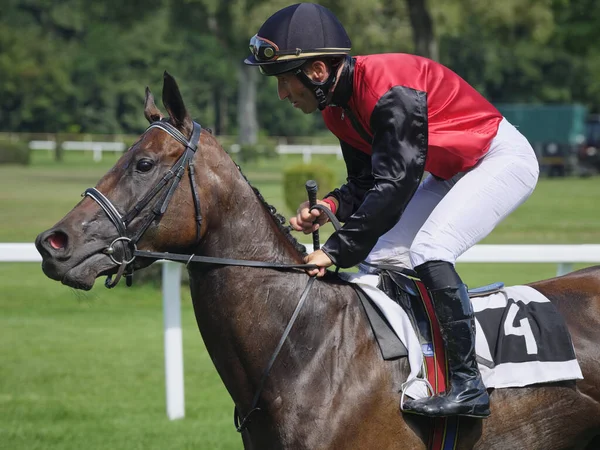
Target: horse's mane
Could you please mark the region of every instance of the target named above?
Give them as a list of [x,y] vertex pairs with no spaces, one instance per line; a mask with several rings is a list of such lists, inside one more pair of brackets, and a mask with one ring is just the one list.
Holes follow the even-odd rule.
[[284,225],[287,221],[285,217],[278,213],[275,207],[267,203],[260,191],[251,184],[248,179],[243,173],[239,165],[236,164],[240,173],[252,189],[259,200],[264,206],[270,214],[278,229],[302,256],[306,256],[307,254],[305,246],[297,241],[297,239],[291,234],[292,228]]

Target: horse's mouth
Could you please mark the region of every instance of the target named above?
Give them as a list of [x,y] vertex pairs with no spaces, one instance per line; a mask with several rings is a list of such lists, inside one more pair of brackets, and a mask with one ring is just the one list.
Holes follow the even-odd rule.
[[109,275],[116,272],[118,267],[108,256],[102,253],[94,253],[85,257],[72,267],[61,267],[54,261],[45,259],[41,267],[47,276],[75,289],[86,290],[90,290],[93,286],[96,279],[103,275]]

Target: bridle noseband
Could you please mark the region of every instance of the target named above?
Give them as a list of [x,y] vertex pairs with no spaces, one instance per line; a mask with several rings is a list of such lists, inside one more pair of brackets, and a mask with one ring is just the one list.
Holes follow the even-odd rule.
[[[88,188],[83,195],[88,196],[98,203],[116,228],[119,234],[103,252],[108,255],[113,262],[119,266],[115,279],[110,276],[106,279],[105,286],[111,288],[117,285],[121,277],[125,273],[127,285],[131,287],[133,272],[132,262],[141,254],[137,249],[137,244],[143,235],[154,221],[160,218],[165,212],[171,199],[187,168],[194,202],[197,240],[199,240],[202,222],[201,210],[195,178],[193,159],[197,149],[202,128],[198,123],[194,122],[191,136],[189,140],[176,128],[170,123],[166,121],[158,121],[152,123],[143,134],[154,128],[161,129],[185,146],[185,150],[179,159],[154,187],[126,214],[122,216],[110,200],[96,188]],[[162,190],[161,196],[154,206],[141,226],[133,236],[128,236],[128,227],[131,223],[140,213]],[[120,261],[115,258],[115,245],[120,241],[123,254]]]

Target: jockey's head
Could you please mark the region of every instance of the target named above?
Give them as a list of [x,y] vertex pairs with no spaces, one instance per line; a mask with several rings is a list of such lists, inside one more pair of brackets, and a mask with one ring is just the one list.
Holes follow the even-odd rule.
[[[251,55],[244,60],[245,64],[259,66],[261,73],[268,76],[277,76],[281,81],[288,77],[297,78],[305,87],[309,89],[316,100],[316,106],[312,108],[301,101],[293,98],[288,99],[305,112],[311,112],[317,108],[324,109],[327,105],[329,92],[336,80],[338,66],[350,52],[351,42],[343,26],[330,10],[320,5],[309,3],[300,3],[285,8],[272,15],[261,27],[256,35],[251,38],[250,45]],[[286,89],[280,86],[279,93],[282,99],[288,97]]]

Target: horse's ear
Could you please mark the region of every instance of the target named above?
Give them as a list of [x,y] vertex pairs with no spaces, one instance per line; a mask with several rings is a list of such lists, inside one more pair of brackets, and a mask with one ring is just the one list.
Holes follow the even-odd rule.
[[179,89],[175,80],[170,74],[165,71],[164,76],[163,92],[162,96],[163,104],[169,114],[171,123],[187,135],[191,134],[193,128],[193,124],[182,99]]
[[146,87],[145,94],[145,105],[144,114],[147,120],[151,123],[161,120],[163,116],[161,112],[155,104],[154,97],[148,87]]

